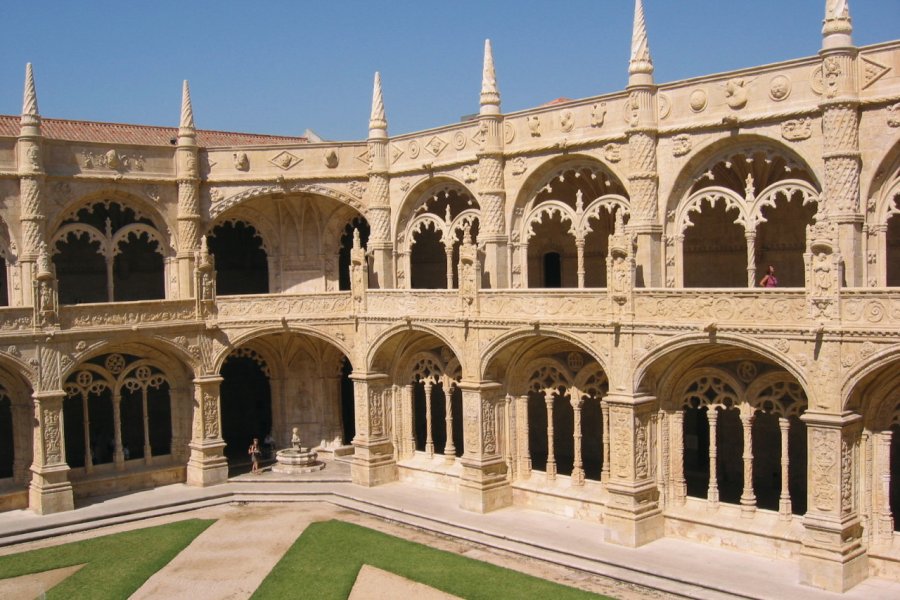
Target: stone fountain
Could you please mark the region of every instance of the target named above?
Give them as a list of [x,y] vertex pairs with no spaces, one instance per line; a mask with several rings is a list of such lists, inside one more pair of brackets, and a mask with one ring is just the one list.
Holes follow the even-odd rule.
[[292,430],[291,448],[280,450],[276,453],[276,464],[272,466],[272,472],[283,474],[300,474],[314,472],[325,468],[325,463],[317,460],[317,453],[310,448],[302,447],[298,433],[298,428],[295,426]]

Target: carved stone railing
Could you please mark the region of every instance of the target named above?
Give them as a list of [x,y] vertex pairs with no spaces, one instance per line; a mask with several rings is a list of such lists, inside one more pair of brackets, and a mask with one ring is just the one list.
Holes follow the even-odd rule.
[[30,330],[33,325],[33,316],[34,312],[31,307],[4,307],[0,309],[0,334],[9,333],[19,333],[25,330]]
[[855,327],[877,326],[881,327],[890,326],[895,329],[900,329],[900,288],[881,288],[877,289],[865,288],[841,289],[841,319],[843,324]]
[[387,316],[395,318],[410,317],[435,317],[452,318],[458,314],[459,295],[457,290],[368,290],[366,298],[367,308],[367,314],[371,316]]
[[351,292],[340,292],[300,294],[277,294],[246,296],[217,296],[218,322],[264,321],[268,320],[301,316],[305,318],[349,318],[351,314]]
[[551,321],[606,322],[610,321],[610,304],[606,289],[583,289],[549,290],[529,289],[527,290],[500,290],[479,292],[480,317],[488,319],[510,319],[533,320],[543,319]]
[[129,326],[145,324],[157,324],[166,325],[195,320],[195,300],[154,300],[113,303],[98,303],[60,306],[60,327],[64,330],[82,328],[95,328]]
[[727,323],[746,325],[764,324],[771,325],[798,324],[810,322],[805,290],[799,288],[790,289],[639,289],[634,292],[635,320],[646,322],[658,321],[672,323],[715,321],[719,325]]

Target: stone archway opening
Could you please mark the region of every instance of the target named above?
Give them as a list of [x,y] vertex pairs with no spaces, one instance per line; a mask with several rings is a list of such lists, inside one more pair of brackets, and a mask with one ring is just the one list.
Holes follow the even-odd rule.
[[747,287],[747,248],[743,227],[735,222],[739,214],[737,208],[729,208],[724,203],[718,202],[712,206],[704,203],[702,210],[691,215],[692,226],[687,228],[684,234],[683,257],[683,275],[684,287],[702,288],[711,287]]
[[144,216],[136,209],[114,201],[102,201],[80,208],[62,222],[51,242],[51,250],[59,284],[59,299],[61,304],[76,304],[88,302],[104,302],[160,299],[165,297],[165,273],[163,239],[152,220]]
[[272,429],[272,404],[269,367],[256,352],[235,352],[226,359],[219,373],[223,378],[220,389],[222,429],[222,436],[226,444],[225,453],[230,466],[249,464],[250,460],[247,450],[253,439],[257,437],[261,445]]
[[596,359],[574,343],[551,336],[529,337],[510,343],[492,358],[486,370],[485,378],[502,382],[513,401],[516,418],[516,446],[509,449],[516,479],[534,479],[532,472],[541,474],[548,482],[556,480],[558,476],[570,477],[573,486],[582,486],[586,481],[604,481],[608,478],[610,444],[608,410],[605,399],[609,389],[606,373]]
[[14,472],[15,449],[14,444],[14,429],[12,405],[11,399],[7,394],[5,389],[0,389],[0,479],[11,478]]
[[[757,251],[756,274],[764,274],[769,265],[775,266],[779,287],[805,287],[805,267],[803,254],[806,250],[806,227],[814,222],[817,208],[815,203],[804,204],[800,194],[794,193],[786,201],[783,196],[777,200],[775,206],[764,206],[761,211],[764,221],[758,225],[756,247]],[[761,275],[756,277],[757,283],[761,279]]]
[[666,436],[676,441],[668,463],[660,466],[667,476],[663,486],[666,497],[677,504],[685,504],[690,497],[714,507],[721,503],[738,505],[749,515],[758,510],[776,511],[785,520],[806,512],[807,454],[807,429],[802,417],[808,406],[806,394],[796,378],[779,365],[752,351],[726,345],[699,344],[664,356],[648,370],[646,381],[651,381],[664,415],[661,419]]
[[208,246],[216,261],[216,283],[218,295],[254,294],[264,294],[269,292],[269,279],[267,254],[263,246],[261,237],[253,226],[243,221],[227,221],[213,228],[208,239]]
[[344,291],[351,289],[350,273],[351,257],[351,251],[353,244],[354,230],[359,230],[360,243],[363,248],[367,248],[370,232],[370,226],[365,218],[358,216],[350,220],[344,228],[341,236],[338,263],[338,289]]
[[442,234],[433,223],[428,223],[419,231],[414,234],[414,243],[411,250],[411,288],[416,289],[447,289],[446,264],[446,251],[442,239]]

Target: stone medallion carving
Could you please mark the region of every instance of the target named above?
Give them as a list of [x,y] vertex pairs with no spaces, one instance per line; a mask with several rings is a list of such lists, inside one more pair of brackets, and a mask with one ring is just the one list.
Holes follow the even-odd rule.
[[504,128],[503,126],[504,134],[504,141],[508,144],[512,143],[515,137],[515,129],[511,122],[504,122]]
[[686,134],[681,134],[673,138],[673,151],[672,149],[673,156],[678,157],[688,154],[692,149],[692,140],[690,136]]
[[604,146],[603,153],[606,160],[612,163],[617,163],[622,159],[620,146],[617,144],[611,143]]
[[708,96],[705,90],[701,89],[696,89],[690,94],[689,101],[689,106],[693,112],[698,113],[706,109],[708,102]]
[[245,152],[237,152],[233,154],[233,165],[236,170],[241,171],[248,171],[250,167],[250,164],[248,156]]
[[402,157],[404,153],[402,149],[395,144],[391,144],[390,149],[391,163],[394,164]]
[[573,111],[569,110],[565,110],[560,113],[559,118],[559,126],[561,131],[565,132],[569,132],[573,129],[574,125],[574,115]]
[[769,95],[772,100],[778,102],[787,99],[790,95],[792,88],[792,84],[790,78],[784,75],[777,75],[770,80]]
[[455,149],[459,151],[464,149],[467,143],[467,139],[463,131],[456,131],[453,135],[452,142]]
[[268,160],[270,163],[283,170],[289,170],[301,162],[301,159],[287,151],[283,151]]
[[812,129],[811,118],[806,118],[786,121],[782,125],[782,137],[789,141],[799,141],[809,139],[812,134]]
[[431,154],[436,157],[445,149],[448,144],[441,138],[437,136],[433,136],[427,143],[424,148]]
[[671,111],[671,102],[669,98],[666,94],[661,94],[657,95],[658,112],[660,120],[666,119],[669,115]]
[[606,102],[601,102],[593,105],[591,113],[591,127],[602,127],[604,124],[607,111],[607,106]]
[[420,146],[417,140],[411,140],[408,144],[407,148],[410,158],[415,159],[420,155]]
[[739,110],[745,107],[748,101],[750,80],[742,77],[739,77],[728,80],[725,85],[725,100],[727,105],[734,110]]
[[541,126],[541,121],[540,117],[536,115],[533,115],[529,117],[528,116],[527,121],[530,133],[532,137],[540,137],[542,133]]
[[511,163],[511,171],[514,176],[520,176],[527,171],[527,164],[526,160],[522,157],[518,157],[513,159]]
[[336,168],[339,164],[339,158],[335,150],[333,149],[326,152],[323,157],[323,161],[327,168],[332,169]]

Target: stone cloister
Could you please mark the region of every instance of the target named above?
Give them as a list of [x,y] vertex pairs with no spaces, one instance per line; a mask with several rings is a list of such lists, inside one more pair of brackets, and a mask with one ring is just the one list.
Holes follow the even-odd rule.
[[[202,487],[223,484],[252,439],[272,434],[278,447],[288,446],[292,426],[325,457],[347,457],[354,483],[371,487],[401,480],[454,494],[464,509],[490,512],[513,504],[603,524],[607,542],[635,547],[668,536],[794,561],[803,583],[841,592],[872,575],[898,578],[900,538],[900,42],[854,47],[847,2],[828,0],[820,54],[773,65],[663,84],[655,83],[642,2],[637,0],[626,90],[503,114],[490,43],[485,46],[480,110],[475,118],[424,132],[389,136],[380,76],[376,74],[368,140],[337,143],[196,129],[188,84],[184,82],[179,128],[63,121],[40,116],[33,68],[27,67],[22,115],[0,117],[0,285],[0,507],[47,513],[69,510],[83,497],[180,482]],[[776,268],[777,288],[758,285],[769,264]]]

